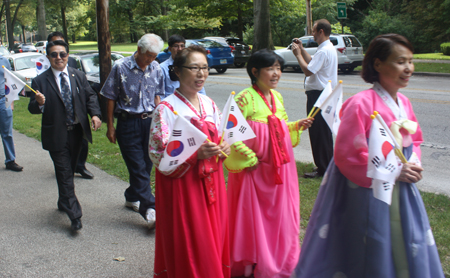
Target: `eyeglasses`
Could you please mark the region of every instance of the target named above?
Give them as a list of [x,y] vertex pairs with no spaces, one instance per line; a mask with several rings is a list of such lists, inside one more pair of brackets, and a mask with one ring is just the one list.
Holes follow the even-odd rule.
[[54,52],[50,53],[50,57],[53,58],[57,58],[59,54],[60,59],[61,57],[62,59],[67,57],[68,55],[69,54],[63,51],[59,52],[58,54],[58,52]]
[[180,67],[186,68],[193,72],[200,72],[200,70],[204,72],[204,73],[208,73],[210,69],[210,68],[206,66],[202,67],[194,66],[190,67],[186,66],[182,66]]

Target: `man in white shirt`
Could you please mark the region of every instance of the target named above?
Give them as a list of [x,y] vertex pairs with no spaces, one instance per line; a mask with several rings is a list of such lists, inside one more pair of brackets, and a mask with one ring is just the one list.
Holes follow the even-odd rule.
[[[337,78],[338,62],[336,50],[329,38],[331,31],[331,25],[326,19],[320,19],[315,22],[313,27],[312,34],[315,40],[319,45],[318,49],[313,58],[308,53],[303,47],[301,41],[295,39],[292,45],[292,50],[298,61],[300,66],[307,77],[305,83],[307,99],[307,113],[309,114],[319,96],[329,80],[331,80],[333,89],[337,84]],[[318,176],[323,176],[333,155],[333,139],[331,131],[322,117],[321,113],[318,113],[315,118],[314,123],[309,129],[309,134],[313,156],[317,169],[312,173],[305,173],[305,177],[311,178]]]

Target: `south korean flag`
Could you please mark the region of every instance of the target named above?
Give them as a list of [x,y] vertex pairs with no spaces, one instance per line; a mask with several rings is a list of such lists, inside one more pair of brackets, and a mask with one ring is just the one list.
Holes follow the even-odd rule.
[[202,132],[189,122],[182,116],[177,115],[171,133],[170,138],[167,144],[158,168],[160,171],[167,172],[171,172],[186,161],[189,157],[197,151],[207,138],[207,135]]
[[396,179],[402,168],[402,164],[395,154],[395,144],[388,132],[377,119],[373,119],[371,127],[368,146],[369,146],[368,161],[367,177],[372,178],[372,183],[371,187],[373,190],[374,197],[390,205],[391,203],[392,192]]

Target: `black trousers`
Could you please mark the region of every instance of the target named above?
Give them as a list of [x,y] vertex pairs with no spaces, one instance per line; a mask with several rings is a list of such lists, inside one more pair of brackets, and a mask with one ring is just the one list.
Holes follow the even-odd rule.
[[79,218],[82,216],[82,212],[80,204],[75,194],[74,183],[74,174],[81,145],[83,132],[80,124],[75,125],[73,130],[68,131],[68,138],[64,148],[58,151],[49,151],[50,155],[53,161],[57,181],[59,196],[58,202],[57,204],[59,209],[65,211],[71,220]]
[[[313,156],[315,165],[318,167],[318,173],[323,176],[333,156],[333,140],[332,133],[329,127],[323,118],[320,112],[316,116],[312,125],[309,129],[309,134],[312,151]],[[315,103],[319,97],[322,91],[318,90],[312,90],[306,91],[307,99],[307,113],[308,115]]]
[[84,137],[82,140],[80,152],[76,168],[76,172],[80,172],[82,170],[86,169],[85,166],[86,161],[88,154],[88,142]]

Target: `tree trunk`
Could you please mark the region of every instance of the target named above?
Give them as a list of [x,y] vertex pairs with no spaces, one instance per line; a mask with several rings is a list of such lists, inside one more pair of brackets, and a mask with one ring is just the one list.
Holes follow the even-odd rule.
[[26,45],[27,41],[25,33],[25,26],[23,25],[21,25],[22,33],[23,41],[22,39],[23,43],[25,43]]
[[237,4],[238,6],[237,13],[238,25],[237,34],[240,39],[243,40],[243,27],[242,12],[241,8],[242,4],[242,1],[239,0]]
[[306,0],[306,19],[307,35],[311,35],[312,33],[312,13],[311,4],[311,0]]
[[66,23],[65,10],[66,9],[62,4],[61,6],[61,15],[63,31],[64,38],[67,43],[69,42],[67,32],[67,27]]
[[[167,15],[167,8],[165,4],[164,3],[165,0],[161,0],[161,14],[163,15]],[[169,35],[168,29],[164,29],[162,35],[163,35],[163,39],[164,41],[168,41]]]
[[7,33],[9,45],[8,44],[8,49],[11,51],[14,45],[14,40],[13,29],[14,29],[12,25],[11,18],[10,8],[10,4],[9,0],[3,0],[5,7],[6,18],[7,26]]
[[[110,42],[109,17],[109,0],[96,0],[97,27],[97,35],[99,55],[100,71],[100,87],[102,87],[108,76],[111,70],[111,47]],[[103,122],[107,120],[107,114],[106,110],[107,106],[107,99],[98,94],[102,113]]]
[[269,0],[254,0],[254,40],[252,52],[256,52],[258,50],[266,48],[274,50],[274,46],[272,40],[270,24],[270,11]]
[[44,0],[38,0],[36,15],[38,28],[38,34],[36,40],[45,40],[47,39],[46,20],[45,9],[45,5]]

